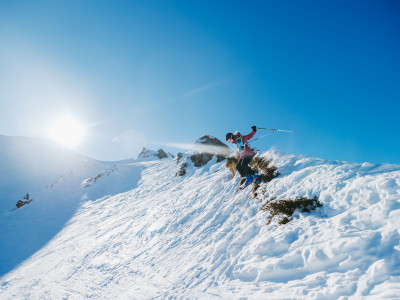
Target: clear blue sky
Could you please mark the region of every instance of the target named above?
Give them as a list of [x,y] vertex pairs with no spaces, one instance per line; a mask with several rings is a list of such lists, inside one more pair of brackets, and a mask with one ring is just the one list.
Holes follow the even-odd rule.
[[142,146],[157,149],[161,147],[174,153],[180,150],[172,144],[189,144],[205,133],[224,139],[226,132],[238,130],[247,134],[252,126],[297,130],[298,134],[276,133],[253,144],[264,151],[272,148],[287,152],[316,156],[326,159],[381,163],[400,163],[400,1],[372,1],[154,1],[0,1],[0,134],[13,136],[46,137],[50,122],[67,111],[89,126],[86,140],[75,150],[96,159],[115,160],[137,156]]

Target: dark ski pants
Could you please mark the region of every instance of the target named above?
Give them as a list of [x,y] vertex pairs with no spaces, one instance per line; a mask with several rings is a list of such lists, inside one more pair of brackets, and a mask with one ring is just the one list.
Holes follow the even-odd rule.
[[238,171],[241,176],[241,177],[245,177],[245,175],[249,175],[250,176],[256,173],[255,172],[255,171],[250,168],[249,164],[253,157],[252,155],[248,156],[243,157],[245,158],[239,159],[239,160],[236,166],[237,171]]

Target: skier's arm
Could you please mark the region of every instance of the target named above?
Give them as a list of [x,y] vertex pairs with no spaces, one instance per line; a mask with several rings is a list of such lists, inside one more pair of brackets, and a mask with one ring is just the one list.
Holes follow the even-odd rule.
[[245,142],[249,140],[255,135],[256,131],[257,130],[252,129],[254,130],[249,134],[244,136],[242,136],[242,141]]

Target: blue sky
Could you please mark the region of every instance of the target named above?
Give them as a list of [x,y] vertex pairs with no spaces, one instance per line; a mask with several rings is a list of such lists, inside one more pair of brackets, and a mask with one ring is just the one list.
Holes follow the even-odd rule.
[[104,160],[116,160],[136,156],[143,146],[154,149],[163,148],[174,153],[181,151],[177,145],[192,143],[204,133],[224,139],[226,133],[238,130],[245,134],[251,131],[250,126],[296,130],[297,134],[277,133],[253,143],[255,147],[264,150],[272,149],[336,160],[382,163],[400,163],[399,117],[400,107],[400,2],[394,1],[6,1],[0,0],[0,135],[46,137],[52,121],[67,113],[84,122],[88,131],[85,139],[75,150],[91,157]]

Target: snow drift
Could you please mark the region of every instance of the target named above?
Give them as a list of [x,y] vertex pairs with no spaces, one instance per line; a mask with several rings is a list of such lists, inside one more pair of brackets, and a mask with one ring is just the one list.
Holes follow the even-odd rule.
[[[82,172],[75,176],[75,183],[59,182],[50,196],[45,190],[34,195],[35,201],[13,212],[2,211],[1,224],[1,265],[13,257],[13,250],[24,247],[23,241],[14,242],[15,236],[5,234],[12,223],[31,228],[37,238],[46,235],[39,249],[18,266],[13,265],[0,279],[0,298],[48,298],[52,299],[94,297],[105,299],[196,298],[209,299],[263,298],[274,299],[320,299],[399,298],[400,291],[400,166],[390,165],[360,164],[325,160],[273,151],[259,153],[278,168],[280,175],[268,183],[261,184],[257,198],[251,199],[251,187],[237,193],[238,177],[233,177],[216,155],[202,167],[187,163],[184,176],[176,176],[180,167],[176,159],[137,160],[111,163],[99,162],[100,167],[87,176]],[[274,198],[293,198],[297,196],[318,197],[324,206],[311,213],[296,212],[291,222],[280,226],[273,222],[267,226],[268,213],[259,210],[260,205]],[[48,235],[40,224],[49,218],[49,211],[64,219],[53,233]],[[75,209],[64,212],[72,202]]]

